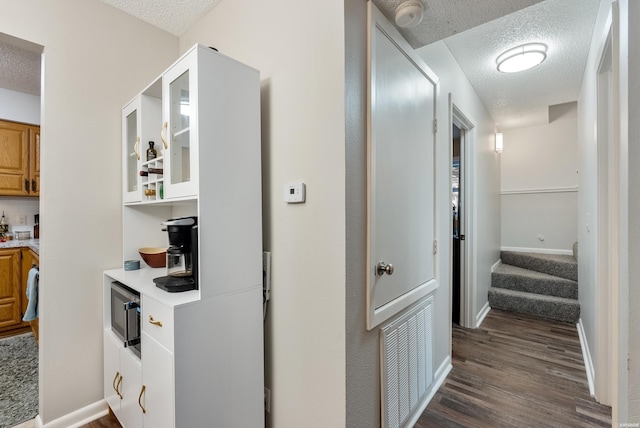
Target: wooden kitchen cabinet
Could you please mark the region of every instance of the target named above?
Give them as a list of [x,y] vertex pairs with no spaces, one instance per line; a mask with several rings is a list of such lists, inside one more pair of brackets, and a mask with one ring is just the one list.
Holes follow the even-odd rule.
[[26,312],[28,301],[26,294],[29,271],[33,265],[39,266],[39,255],[29,247],[0,249],[0,336],[19,334],[28,331],[30,326],[34,333],[36,340],[38,340],[38,319],[30,322],[23,322],[22,318]]
[[40,180],[40,127],[7,121],[0,121],[0,196],[39,196]]
[[5,330],[22,326],[21,293],[22,295],[21,276],[21,248],[13,249],[0,249],[0,329]]

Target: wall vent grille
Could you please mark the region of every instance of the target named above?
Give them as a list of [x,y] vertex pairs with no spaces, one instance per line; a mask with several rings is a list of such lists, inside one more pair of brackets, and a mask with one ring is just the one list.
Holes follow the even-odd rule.
[[428,297],[407,313],[381,329],[381,344],[382,412],[383,428],[397,428],[402,427],[428,390],[432,382],[433,336],[432,327],[433,297]]

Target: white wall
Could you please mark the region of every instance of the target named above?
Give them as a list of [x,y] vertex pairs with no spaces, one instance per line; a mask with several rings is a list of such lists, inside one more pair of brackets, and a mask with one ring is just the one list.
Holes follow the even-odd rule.
[[45,424],[102,399],[102,289],[101,271],[121,265],[121,172],[120,121],[121,107],[178,57],[178,39],[95,0],[23,1],[1,0],[0,27],[5,33],[44,46],[45,73],[42,94],[44,102],[42,121],[41,229],[40,258],[41,277],[40,310],[40,416]]
[[637,333],[640,328],[640,297],[640,237],[640,194],[637,187],[640,182],[640,143],[640,120],[640,81],[637,77],[640,73],[640,25],[640,3],[632,0],[619,0],[620,10],[623,17],[621,24],[620,51],[621,58],[620,79],[621,100],[620,104],[621,122],[621,156],[620,175],[621,199],[621,219],[620,236],[621,251],[626,250],[628,255],[620,260],[620,312],[618,318],[621,325],[621,349],[618,366],[625,379],[620,386],[623,391],[619,392],[623,417],[620,422],[627,420],[631,423],[640,424],[640,337]]
[[[279,0],[265,2],[235,0],[222,2],[180,39],[181,51],[196,42],[215,47],[221,52],[260,70],[261,76],[263,167],[263,213],[264,247],[273,253],[272,277],[273,289],[266,329],[266,385],[272,390],[269,423],[275,427],[345,427],[345,121],[344,14],[342,2]],[[306,182],[307,198],[306,204],[288,205],[283,202],[283,188],[286,183],[295,180]]]
[[[470,169],[472,201],[467,211],[475,220],[467,234],[466,244],[472,246],[473,259],[470,261],[475,271],[470,280],[476,294],[471,296],[473,304],[472,316],[476,317],[488,301],[488,291],[491,285],[491,267],[500,257],[500,157],[494,150],[494,136],[495,124],[485,107],[444,42],[437,42],[417,50],[418,53],[440,78],[440,85],[437,112],[439,122],[437,162],[440,168],[437,173],[438,200],[442,203],[439,220],[439,246],[445,254],[450,254],[450,231],[449,220],[451,208],[449,183],[450,165],[449,100],[450,92],[456,106],[470,119],[475,123],[475,127],[471,132],[470,158],[467,163]],[[450,262],[445,256],[439,259],[439,270],[443,278],[447,278],[450,271]],[[442,338],[436,341],[438,348],[438,355],[441,359],[447,343]],[[436,305],[439,320],[443,318],[450,305]]]
[[501,227],[502,247],[513,249],[532,249],[550,251],[564,251],[571,253],[573,243],[577,241],[578,162],[577,115],[575,107],[572,114],[543,125],[504,130],[504,149],[501,155],[501,196],[502,206],[501,215],[502,223]]
[[0,119],[37,125],[41,123],[40,114],[41,107],[40,104],[40,96],[33,95],[0,88]]
[[[618,289],[609,290],[597,283],[597,261],[597,193],[596,96],[596,75],[598,52],[605,40],[605,21],[612,4],[607,0],[602,0],[579,100],[580,189],[578,218],[580,255],[579,276],[581,315],[590,352],[597,370],[605,370],[604,376],[614,379],[612,401],[614,426],[623,423],[640,423],[640,336],[634,333],[640,328],[640,313],[634,309],[640,306],[640,289],[637,285],[640,280],[640,197],[636,187],[640,180],[640,171],[637,167],[640,161],[640,148],[637,143],[640,138],[640,124],[637,118],[640,114],[640,81],[629,76],[637,76],[640,70],[640,29],[637,24],[640,20],[640,3],[633,1],[619,0],[620,20],[619,33],[614,35],[614,44],[618,49],[619,55],[614,55],[614,79],[618,80],[620,95],[617,106],[619,114],[618,122],[620,134],[619,203]],[[614,300],[613,326],[608,330],[606,322],[598,318],[599,292],[611,295]],[[613,337],[614,349],[612,367],[603,367],[598,361],[598,356],[607,343],[598,342],[598,337]]]
[[[603,47],[608,29],[606,22],[611,6],[610,1],[604,0],[601,5],[596,24],[578,103],[578,128],[580,181],[579,185],[578,228],[579,258],[578,270],[579,282],[579,297],[581,309],[581,321],[584,329],[586,342],[593,364],[596,381],[603,376],[603,372],[609,370],[604,361],[605,356],[602,351],[605,344],[600,341],[602,330],[609,327],[600,311],[602,298],[598,288],[598,249],[597,245],[598,229],[598,167],[597,158],[598,150],[596,138],[597,108],[597,72],[600,52]],[[600,400],[611,400],[596,386],[596,398]]]

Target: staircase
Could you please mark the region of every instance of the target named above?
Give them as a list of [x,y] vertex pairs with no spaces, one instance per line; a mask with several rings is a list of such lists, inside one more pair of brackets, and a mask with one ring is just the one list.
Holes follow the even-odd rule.
[[492,274],[492,286],[489,291],[489,303],[492,308],[535,316],[541,318],[565,322],[577,323],[580,313],[580,308],[578,300],[578,287],[577,262],[576,257],[569,255],[556,255],[503,251],[501,255],[502,263]]

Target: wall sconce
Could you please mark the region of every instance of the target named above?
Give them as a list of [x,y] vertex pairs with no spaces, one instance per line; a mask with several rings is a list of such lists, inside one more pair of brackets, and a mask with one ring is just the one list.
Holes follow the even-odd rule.
[[503,134],[499,132],[497,133],[495,133],[495,149],[496,153],[502,153],[503,149]]

